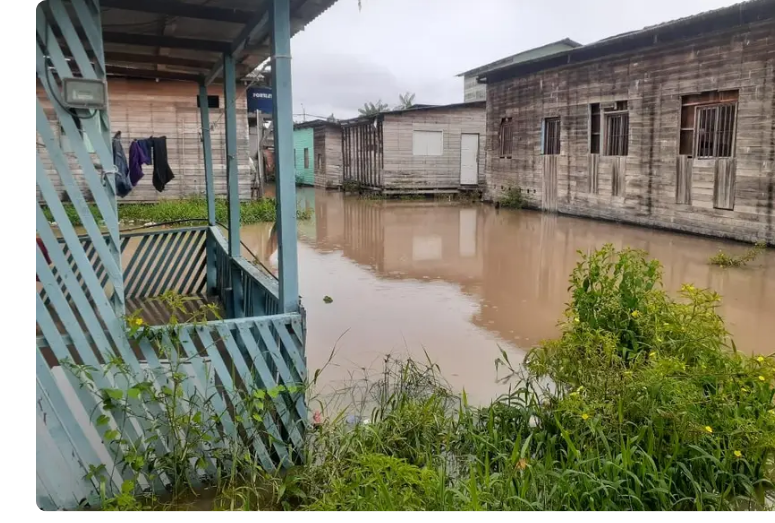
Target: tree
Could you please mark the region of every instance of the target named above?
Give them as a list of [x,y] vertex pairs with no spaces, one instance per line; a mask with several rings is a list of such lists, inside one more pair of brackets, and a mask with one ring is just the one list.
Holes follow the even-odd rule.
[[396,108],[396,110],[403,110],[412,108],[415,104],[414,105],[415,94],[408,92],[407,93],[399,95],[399,104]]
[[366,102],[363,107],[358,109],[361,116],[374,116],[389,109],[388,104],[383,103],[380,98],[376,103],[370,102]]

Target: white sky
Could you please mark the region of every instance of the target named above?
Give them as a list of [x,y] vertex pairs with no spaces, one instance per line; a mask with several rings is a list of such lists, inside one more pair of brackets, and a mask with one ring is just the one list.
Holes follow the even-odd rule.
[[358,10],[358,0],[340,0],[292,39],[294,113],[326,117],[332,113],[339,118],[355,116],[364,102],[381,100],[393,106],[398,103],[398,95],[407,91],[416,93],[415,103],[439,104],[461,102],[463,98],[463,80],[454,76],[464,71],[519,52],[565,38],[584,44],[620,33],[737,3],[731,0],[362,0],[362,11]]

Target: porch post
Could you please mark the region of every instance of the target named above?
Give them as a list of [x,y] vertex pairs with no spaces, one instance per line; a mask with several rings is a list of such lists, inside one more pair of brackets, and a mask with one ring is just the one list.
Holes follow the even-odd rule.
[[[200,83],[198,96],[199,100],[205,180],[207,208],[207,220],[210,227],[216,226],[215,215],[215,199],[211,142],[207,88],[204,83]],[[207,262],[206,281],[206,289],[208,294],[216,293],[216,264],[215,241],[208,232],[206,239],[206,258]]]
[[[240,247],[240,207],[236,131],[236,85],[234,57],[227,53],[223,57],[225,128],[227,166],[228,225],[229,231],[228,238],[229,256],[231,264],[241,256]],[[241,305],[242,299],[240,271],[232,270],[231,292],[232,318],[244,317]]]
[[279,296],[282,312],[298,312],[299,306],[296,219],[296,203],[295,178],[293,164],[293,137],[290,38],[290,0],[272,0],[272,42],[273,68],[272,72],[274,132],[277,180],[278,222]]

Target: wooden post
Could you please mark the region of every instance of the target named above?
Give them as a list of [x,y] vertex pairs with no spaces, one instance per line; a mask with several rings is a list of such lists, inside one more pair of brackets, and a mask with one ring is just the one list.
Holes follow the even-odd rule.
[[[207,87],[201,82],[199,90],[199,100],[203,154],[207,208],[207,220],[210,227],[216,226],[215,213],[215,193],[214,188],[212,154]],[[206,279],[206,288],[208,293],[216,293],[216,265],[215,240],[208,231],[206,242],[206,258],[207,262]]]
[[296,217],[296,193],[293,160],[293,139],[290,28],[290,0],[272,0],[272,44],[273,66],[272,76],[273,96],[273,114],[275,129],[275,143],[278,214],[279,284],[279,297],[282,313],[299,312]]

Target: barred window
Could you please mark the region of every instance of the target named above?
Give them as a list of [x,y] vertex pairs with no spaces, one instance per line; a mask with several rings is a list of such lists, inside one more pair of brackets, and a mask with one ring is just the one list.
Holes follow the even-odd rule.
[[499,156],[502,158],[511,157],[513,153],[513,125],[512,118],[502,118],[501,121],[499,131]]
[[687,95],[682,98],[679,149],[679,154],[701,158],[721,158],[734,156],[736,117],[736,112],[738,97],[738,91],[728,91],[724,92],[708,92],[695,95]]
[[612,156],[628,156],[629,127],[629,113],[616,113],[614,114],[606,114],[605,155]]
[[554,117],[552,118],[545,118],[544,122],[543,145],[543,154],[550,155],[556,155],[560,154],[560,117]]

